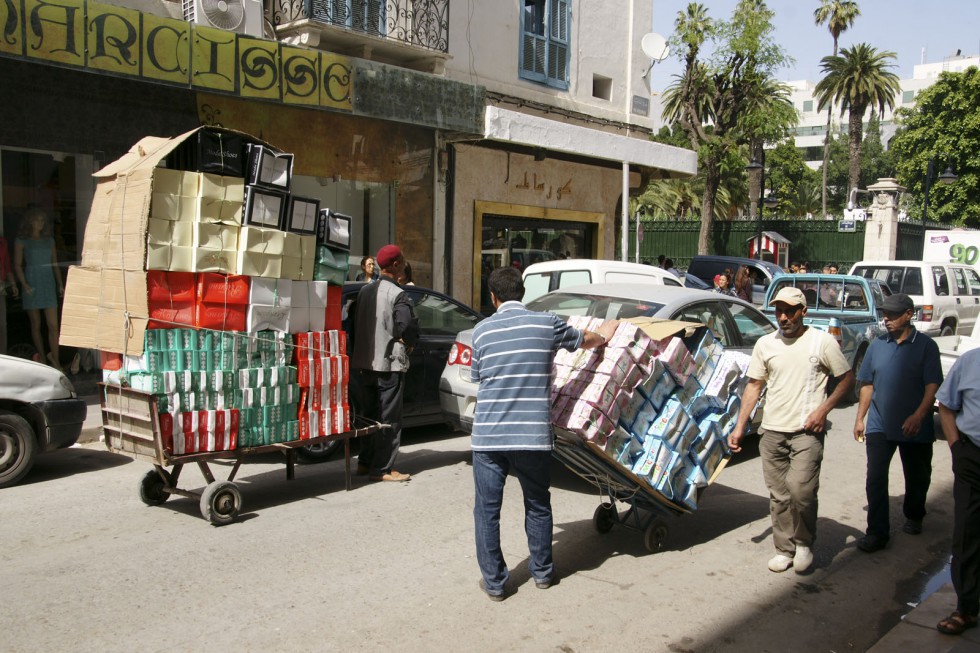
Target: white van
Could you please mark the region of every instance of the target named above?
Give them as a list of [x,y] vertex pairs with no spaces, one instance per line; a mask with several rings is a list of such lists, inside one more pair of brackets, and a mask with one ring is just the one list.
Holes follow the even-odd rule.
[[850,274],[879,280],[888,285],[892,293],[903,293],[909,295],[915,304],[916,312],[913,323],[917,330],[931,336],[942,335],[969,335],[980,314],[980,276],[974,268],[968,265],[943,262],[927,262],[908,260],[892,261],[859,261],[852,266]]
[[555,289],[595,283],[647,283],[661,285],[682,286],[680,280],[673,274],[661,268],[649,265],[617,261],[582,259],[563,259],[532,264],[523,271],[525,294],[523,298],[524,304]]

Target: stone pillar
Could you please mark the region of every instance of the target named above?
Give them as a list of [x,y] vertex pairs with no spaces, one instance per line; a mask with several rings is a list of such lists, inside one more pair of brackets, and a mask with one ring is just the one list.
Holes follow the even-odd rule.
[[895,178],[880,178],[877,183],[869,186],[868,190],[874,198],[867,218],[865,231],[864,260],[895,260],[897,251],[898,227],[898,198],[906,189],[898,184]]

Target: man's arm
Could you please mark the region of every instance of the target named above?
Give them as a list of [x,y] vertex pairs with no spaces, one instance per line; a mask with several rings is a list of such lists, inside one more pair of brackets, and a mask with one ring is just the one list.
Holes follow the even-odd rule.
[[854,439],[858,442],[863,442],[865,438],[865,418],[870,407],[874,387],[870,384],[865,384],[860,390],[859,401],[854,429]]
[[591,349],[596,348],[605,344],[611,339],[619,324],[619,320],[610,320],[605,322],[595,331],[583,331],[583,337],[580,348],[585,349]]
[[902,426],[902,433],[907,438],[911,438],[915,436],[919,433],[923,420],[930,416],[935,402],[935,397],[939,387],[938,383],[926,384],[923,399],[916,411],[905,420]]
[[938,406],[940,421],[945,439],[950,447],[961,437],[955,422],[955,412],[941,403]]
[[764,381],[755,379],[750,379],[741,396],[741,405],[735,428],[729,436],[728,441],[730,447],[733,452],[737,453],[741,451],[740,441],[744,438],[746,428],[751,415],[758,401],[765,383]]
[[855,380],[853,371],[849,370],[847,372],[835,378],[837,384],[833,392],[815,409],[808,415],[803,427],[806,432],[822,432],[825,430],[826,418],[829,413],[839,402],[844,396],[852,390]]
[[398,339],[405,345],[410,348],[414,346],[418,340],[419,334],[419,326],[417,317],[415,316],[412,304],[404,292],[395,299],[394,308],[394,336]]

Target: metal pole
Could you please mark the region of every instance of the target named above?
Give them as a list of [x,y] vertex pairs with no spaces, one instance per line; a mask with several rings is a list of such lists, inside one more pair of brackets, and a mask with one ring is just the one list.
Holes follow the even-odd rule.
[[763,147],[762,152],[761,161],[759,199],[757,205],[757,230],[756,253],[757,260],[763,260],[762,251],[762,232],[763,234],[762,217],[764,196],[765,176],[765,151]]
[[922,228],[922,234],[923,256],[925,252],[925,240],[926,224],[929,200],[929,194],[931,187],[932,178],[935,171],[935,159],[930,159],[927,166],[927,174],[925,184],[923,208],[921,224]]

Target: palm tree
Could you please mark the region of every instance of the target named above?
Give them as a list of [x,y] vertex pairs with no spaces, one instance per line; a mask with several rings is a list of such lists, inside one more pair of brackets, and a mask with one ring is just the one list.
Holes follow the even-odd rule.
[[[833,39],[833,49],[832,56],[838,56],[838,42],[840,34],[849,28],[860,14],[860,10],[856,2],[849,0],[821,0],[821,6],[814,11],[815,24],[819,26],[826,23]],[[827,174],[830,146],[831,110],[828,106],[822,173],[822,217],[826,216],[827,210]]]
[[866,43],[860,43],[849,49],[845,47],[839,56],[824,57],[821,61],[821,67],[826,76],[816,84],[815,95],[819,100],[818,111],[836,105],[840,105],[841,115],[848,111],[849,170],[848,175],[849,188],[857,187],[860,174],[860,154],[863,131],[863,119],[869,107],[874,107],[881,116],[886,108],[894,108],[894,98],[900,90],[899,76],[885,69],[896,66],[891,62],[896,56],[894,52],[884,51],[880,52]]

